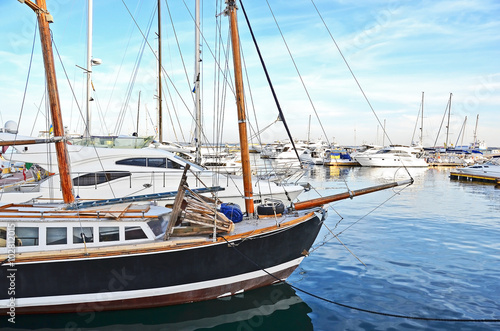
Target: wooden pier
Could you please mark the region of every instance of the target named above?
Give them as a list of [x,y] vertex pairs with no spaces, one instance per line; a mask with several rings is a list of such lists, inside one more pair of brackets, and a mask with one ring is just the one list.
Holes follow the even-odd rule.
[[481,175],[476,175],[466,174],[454,172],[450,172],[450,179],[462,180],[471,181],[476,181],[490,183],[500,185],[500,177]]

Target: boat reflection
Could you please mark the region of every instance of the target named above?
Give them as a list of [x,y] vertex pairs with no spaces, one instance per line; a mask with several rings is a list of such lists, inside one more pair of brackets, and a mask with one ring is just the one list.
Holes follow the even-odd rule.
[[121,311],[91,312],[84,312],[73,314],[23,315],[16,316],[16,324],[2,321],[0,327],[4,330],[50,328],[48,329],[79,330],[199,330],[203,329],[218,330],[239,330],[243,331],[256,330],[313,330],[312,322],[308,314],[312,312],[311,308],[301,299],[288,284],[278,284],[247,292],[234,296],[207,301],[167,307]]
[[428,172],[429,168],[414,168],[392,167],[394,168],[386,167],[360,167],[357,176],[362,176],[370,178],[376,178],[382,180],[400,180],[409,178],[410,175],[416,180],[424,175]]

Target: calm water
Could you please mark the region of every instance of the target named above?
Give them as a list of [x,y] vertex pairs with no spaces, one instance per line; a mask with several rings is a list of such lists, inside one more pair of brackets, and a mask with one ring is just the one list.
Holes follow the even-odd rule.
[[[493,185],[451,181],[448,177],[450,169],[409,169],[416,183],[400,192],[400,188],[371,194],[333,204],[326,224],[353,254],[330,235],[328,229],[324,227],[315,245],[317,247],[288,280],[293,286],[334,302],[367,310],[391,314],[440,319],[500,319],[500,190]],[[76,314],[33,316],[16,316],[17,326],[26,329],[105,330],[407,330],[487,330],[500,329],[500,323],[472,323],[423,321],[377,315],[342,307],[309,295],[283,284],[253,291],[221,300],[145,310]],[[388,169],[316,167],[308,172],[307,178],[322,195],[344,192],[347,185],[352,190],[408,178],[404,170]],[[318,193],[311,189],[302,199],[316,197]],[[3,322],[0,326],[12,326]]]

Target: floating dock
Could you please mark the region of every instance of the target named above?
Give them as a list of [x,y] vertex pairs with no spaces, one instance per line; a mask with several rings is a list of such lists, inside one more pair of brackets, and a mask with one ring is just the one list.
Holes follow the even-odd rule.
[[355,166],[360,166],[360,164],[356,161],[352,161],[338,162],[330,161],[328,162],[324,162],[323,165],[326,166],[346,166],[350,167]]
[[471,181],[477,181],[496,184],[500,185],[500,177],[481,175],[476,175],[466,174],[454,172],[450,172],[450,179],[462,180]]
[[429,167],[463,167],[467,165],[462,163],[446,162],[432,162],[428,163]]

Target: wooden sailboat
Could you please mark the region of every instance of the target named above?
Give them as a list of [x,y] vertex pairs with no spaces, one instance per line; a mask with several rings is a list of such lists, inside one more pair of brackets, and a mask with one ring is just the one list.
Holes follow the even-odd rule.
[[[352,196],[356,193],[310,201],[294,207],[278,210],[276,205],[262,210],[266,217],[255,218],[251,186],[245,187],[247,213],[250,217],[242,220],[234,209],[217,209],[216,201],[208,201],[199,197],[197,192],[186,187],[184,176],[177,191],[173,209],[137,203],[141,198],[132,198],[128,200],[79,202],[73,196],[68,173],[66,181],[62,181],[65,204],[29,205],[4,204],[0,209],[0,287],[6,290],[0,292],[0,313],[9,315],[9,321],[15,322],[16,313],[79,312],[139,308],[177,304],[212,299],[245,291],[279,282],[287,278],[305,257],[316,237],[326,216],[325,203]],[[51,103],[51,108],[56,136],[63,135],[48,23],[51,17],[46,8],[45,0],[25,1],[38,15]],[[235,1],[228,1],[227,13],[230,17],[235,55],[240,52],[237,42],[236,7]],[[68,172],[64,140],[58,146],[60,173]],[[244,115],[241,84],[238,95],[238,110]],[[240,127],[243,137],[245,124],[241,117]]]

